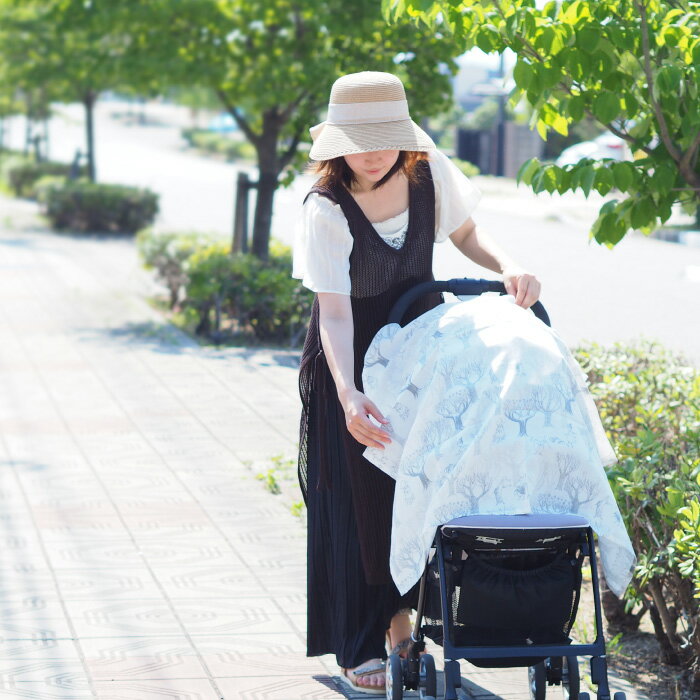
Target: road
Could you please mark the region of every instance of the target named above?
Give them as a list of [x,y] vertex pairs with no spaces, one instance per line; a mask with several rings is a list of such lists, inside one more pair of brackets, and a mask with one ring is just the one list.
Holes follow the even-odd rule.
[[[474,217],[519,264],[535,272],[543,283],[542,300],[552,316],[553,324],[569,346],[592,340],[599,343],[628,342],[642,337],[653,339],[685,355],[693,363],[700,366],[700,249],[631,235],[612,250],[588,242],[587,230],[602,199],[594,196],[589,202],[579,195],[536,196],[503,180],[476,178],[484,194]],[[97,167],[99,180],[149,187],[161,195],[161,214],[156,225],[162,230],[198,230],[230,235],[233,212],[234,184],[239,167],[187,151],[178,130],[189,122],[184,110],[154,103],[146,108],[149,125],[128,124],[123,116],[127,106],[118,102],[100,102],[96,111]],[[62,106],[50,126],[50,157],[68,161],[84,142],[81,107],[77,105]],[[291,187],[277,192],[271,234],[289,244],[304,194],[315,178],[304,174]],[[436,277],[490,275],[460,255],[449,242],[436,247],[435,265]],[[9,144],[19,148],[23,133],[22,119],[9,120]],[[243,166],[255,179],[256,168]]]

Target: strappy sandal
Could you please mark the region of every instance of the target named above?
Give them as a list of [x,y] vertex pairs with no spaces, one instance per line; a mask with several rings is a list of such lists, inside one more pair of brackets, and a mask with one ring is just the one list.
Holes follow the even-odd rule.
[[365,686],[357,684],[357,679],[368,676],[380,674],[385,675],[386,671],[384,661],[379,664],[368,665],[357,668],[354,672],[341,667],[341,674],[340,679],[354,691],[370,694],[379,695],[386,695],[386,690],[385,686]]
[[[400,656],[404,660],[407,656],[407,652],[408,648],[411,643],[411,638],[406,638],[397,644],[389,651],[389,655],[396,654]],[[390,638],[389,633],[386,634],[387,648],[388,648],[390,644]],[[419,652],[421,656],[427,652],[423,651]]]

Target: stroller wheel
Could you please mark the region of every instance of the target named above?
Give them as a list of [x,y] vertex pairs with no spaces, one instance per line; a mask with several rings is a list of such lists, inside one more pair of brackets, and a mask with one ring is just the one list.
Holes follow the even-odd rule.
[[581,696],[579,692],[580,690],[580,677],[577,657],[563,657],[562,670],[562,682],[563,696],[564,700],[580,700]]
[[531,700],[545,700],[546,694],[546,672],[545,663],[544,661],[528,668],[528,676],[530,695]]
[[437,676],[434,658],[429,654],[425,654],[420,658],[419,683],[419,696],[420,700],[426,700],[437,697]]
[[403,700],[403,668],[401,659],[398,654],[391,654],[388,659],[386,671],[386,696],[387,700]]

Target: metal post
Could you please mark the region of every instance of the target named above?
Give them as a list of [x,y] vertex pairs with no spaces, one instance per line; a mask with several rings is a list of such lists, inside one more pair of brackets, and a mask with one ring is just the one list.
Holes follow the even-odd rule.
[[248,193],[251,188],[256,188],[258,183],[250,181],[246,172],[239,172],[238,175],[236,189],[236,197],[234,219],[234,227],[232,243],[232,253],[248,253]]

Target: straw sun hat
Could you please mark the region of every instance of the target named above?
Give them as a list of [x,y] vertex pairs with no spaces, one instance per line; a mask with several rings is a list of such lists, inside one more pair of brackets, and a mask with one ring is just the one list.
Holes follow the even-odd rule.
[[437,148],[432,140],[410,117],[404,87],[400,79],[390,73],[370,71],[342,75],[332,86],[326,120],[310,129],[313,142],[309,158],[319,161],[350,154],[381,150],[405,150],[424,151]]

